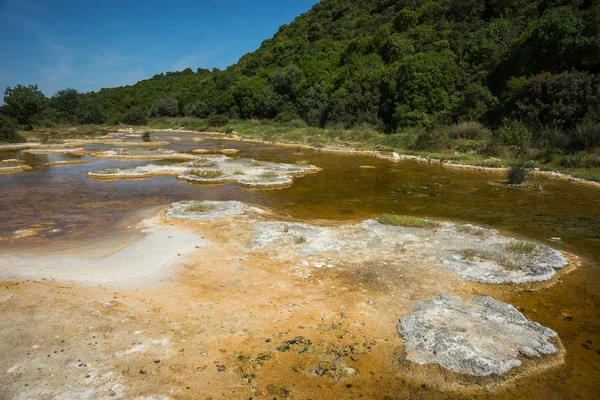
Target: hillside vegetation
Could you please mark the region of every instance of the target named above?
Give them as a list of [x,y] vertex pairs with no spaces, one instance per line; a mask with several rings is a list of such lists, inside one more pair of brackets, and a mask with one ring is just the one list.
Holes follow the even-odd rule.
[[[223,71],[202,69],[163,73],[133,85],[80,94],[71,89],[57,92],[33,118],[38,125],[50,126],[64,122],[144,125],[150,118],[183,116],[197,118],[210,118],[208,125],[226,125],[229,119],[270,119],[281,123],[324,128],[373,130],[395,136],[394,145],[399,148],[434,151],[471,151],[489,156],[523,155],[529,149],[536,149],[534,156],[551,161],[555,155],[563,156],[583,151],[590,153],[600,145],[600,2],[588,0],[400,0],[323,0],[264,42],[255,52],[244,55],[239,62]],[[598,157],[588,157],[592,166],[600,166]],[[5,98],[5,112],[11,113],[10,102]],[[15,115],[22,124],[28,123]]]

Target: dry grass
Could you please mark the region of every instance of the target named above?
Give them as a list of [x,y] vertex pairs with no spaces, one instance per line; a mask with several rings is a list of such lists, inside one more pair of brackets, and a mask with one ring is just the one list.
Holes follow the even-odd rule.
[[196,203],[191,205],[190,205],[185,208],[185,212],[190,213],[204,213],[212,211],[217,208],[213,205],[212,205],[201,203]]
[[501,266],[509,270],[518,270],[522,269],[522,265],[514,258],[508,255],[500,255],[495,261]]
[[475,236],[481,238],[485,237],[486,236],[486,232],[484,230],[480,229],[467,225],[457,225],[456,227],[456,231],[460,233]]
[[206,158],[200,158],[190,163],[191,167],[196,168],[207,168],[214,167],[216,164],[212,161],[211,161]]
[[472,261],[477,257],[479,257],[479,252],[473,249],[465,249],[460,252],[463,260]]
[[251,163],[252,166],[262,166],[264,163],[260,161],[254,160],[252,160]]
[[535,252],[538,248],[537,244],[531,242],[521,241],[514,241],[509,243],[505,246],[505,250],[512,253],[523,254],[531,254]]
[[296,161],[295,164],[300,165],[308,165],[309,163],[309,161],[307,160],[298,160],[300,161]]
[[416,217],[404,215],[388,214],[384,213],[384,214],[379,215],[378,220],[381,224],[388,225],[409,227],[424,228],[432,229],[440,226],[438,223]]
[[238,169],[234,171],[234,175],[245,175],[244,171],[239,169]]
[[268,171],[261,174],[260,176],[264,178],[274,178],[278,177],[278,175],[277,173],[272,171]]
[[187,171],[187,174],[190,175],[201,178],[210,179],[214,179],[223,176],[223,172],[221,170],[217,169],[203,169],[195,168]]

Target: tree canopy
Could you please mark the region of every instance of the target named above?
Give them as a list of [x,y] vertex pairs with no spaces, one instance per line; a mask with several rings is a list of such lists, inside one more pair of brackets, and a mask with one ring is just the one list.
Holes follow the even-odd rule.
[[38,115],[43,111],[46,99],[43,93],[39,90],[37,85],[24,86],[19,84],[13,88],[7,87],[4,93],[4,101],[7,107],[7,113],[20,123],[30,128],[31,124],[32,118]]
[[[48,115],[69,120],[115,123],[140,122],[147,116],[156,117],[182,115],[205,118],[215,113],[234,118],[275,118],[282,121],[302,119],[311,126],[338,126],[348,128],[367,125],[388,133],[412,127],[432,128],[440,124],[475,121],[497,129],[508,118],[530,125],[550,125],[569,129],[584,120],[599,121],[600,111],[600,3],[588,0],[547,0],[536,2],[518,0],[322,0],[264,42],[256,51],[242,56],[238,63],[224,70],[192,69],[163,73],[130,86],[102,89],[96,93],[78,94],[70,88],[58,92],[48,104],[58,111]],[[16,103],[14,116],[23,124],[39,111],[43,96],[33,95],[34,89],[19,86],[6,93]]]

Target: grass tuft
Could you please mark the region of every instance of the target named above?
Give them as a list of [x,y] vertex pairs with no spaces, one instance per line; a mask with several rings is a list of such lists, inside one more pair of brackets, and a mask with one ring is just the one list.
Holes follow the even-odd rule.
[[216,165],[213,161],[209,160],[206,158],[200,158],[190,163],[190,166],[194,168],[206,168],[213,167]]
[[507,170],[507,175],[508,183],[514,185],[519,185],[523,183],[529,174],[529,170],[526,162],[521,160],[511,165],[508,171]]
[[260,176],[264,178],[274,178],[278,177],[278,175],[277,173],[272,171],[268,171],[261,174]]
[[195,203],[185,208],[185,212],[190,213],[204,213],[215,210],[216,206],[203,203]]
[[521,241],[512,241],[505,246],[505,250],[512,253],[525,254],[531,254],[535,252],[538,248],[537,244],[531,242]]
[[302,236],[300,237],[298,237],[294,238],[294,243],[297,244],[301,244],[306,242],[306,238]]
[[386,213],[379,215],[378,219],[377,219],[380,224],[388,225],[410,227],[425,228],[432,229],[440,226],[440,224],[420,218],[411,216],[403,215],[389,214]]
[[456,231],[460,233],[465,234],[472,235],[477,237],[482,238],[486,236],[486,232],[484,230],[475,228],[471,226],[467,225],[457,225],[456,227]]
[[223,172],[221,170],[217,169],[203,169],[195,168],[187,171],[187,174],[198,177],[203,178],[210,179],[214,179],[222,176]]

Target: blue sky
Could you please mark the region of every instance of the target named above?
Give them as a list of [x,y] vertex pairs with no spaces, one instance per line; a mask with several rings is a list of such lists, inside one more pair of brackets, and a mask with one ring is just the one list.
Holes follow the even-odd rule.
[[142,1],[124,0],[0,0],[0,87],[3,92],[6,87],[18,84],[36,84],[48,96],[53,95],[57,90],[72,87],[80,91],[96,91],[101,88],[132,84],[161,72],[182,70],[186,68],[224,68],[238,61],[242,55],[259,47],[262,41],[271,37],[281,25],[289,23],[297,16],[309,10],[318,0],[228,0],[165,1],[149,0]]

